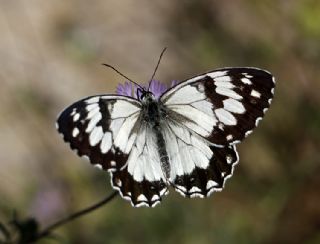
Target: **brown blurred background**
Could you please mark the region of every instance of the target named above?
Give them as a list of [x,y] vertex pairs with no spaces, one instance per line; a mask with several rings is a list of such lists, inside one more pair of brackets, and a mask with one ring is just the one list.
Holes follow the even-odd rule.
[[[65,215],[100,200],[111,191],[108,174],[97,170],[73,153],[57,133],[54,125],[57,114],[66,106],[83,97],[94,94],[114,92],[117,83],[124,82],[123,78],[99,64],[106,62],[115,66],[131,78],[139,82],[146,82],[152,73],[159,54],[164,47],[168,48],[157,74],[157,79],[168,83],[172,80],[183,80],[199,73],[225,66],[254,66],[269,70],[275,75],[277,82],[275,98],[271,107],[257,130],[238,147],[240,163],[223,191],[205,199],[185,199],[172,190],[160,205],[153,209],[133,209],[128,202],[118,198],[99,210],[59,229],[56,233],[66,243],[320,243],[320,94],[320,0],[292,0],[270,1],[238,0],[221,1],[191,0],[174,1],[166,0],[151,1],[117,0],[67,1],[59,0],[0,0],[0,197],[0,221],[7,222],[15,208],[22,217],[35,216],[44,227]],[[44,243],[57,243],[45,239]]]

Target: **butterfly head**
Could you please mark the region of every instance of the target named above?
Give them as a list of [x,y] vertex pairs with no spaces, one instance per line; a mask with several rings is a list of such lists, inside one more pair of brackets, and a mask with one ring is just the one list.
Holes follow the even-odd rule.
[[150,102],[155,100],[155,96],[151,91],[147,91],[143,89],[139,89],[138,87],[137,92],[137,96],[140,101],[145,102]]

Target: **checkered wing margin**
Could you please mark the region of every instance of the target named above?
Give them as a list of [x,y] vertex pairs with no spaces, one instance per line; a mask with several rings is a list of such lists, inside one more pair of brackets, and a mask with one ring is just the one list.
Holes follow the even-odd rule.
[[172,88],[159,98],[166,107],[168,111],[168,117],[177,122],[180,126],[184,126],[191,130],[215,145],[226,145],[238,143],[252,132],[264,115],[270,104],[273,97],[275,82],[273,76],[268,72],[260,69],[252,68],[225,68],[206,73],[185,81]]

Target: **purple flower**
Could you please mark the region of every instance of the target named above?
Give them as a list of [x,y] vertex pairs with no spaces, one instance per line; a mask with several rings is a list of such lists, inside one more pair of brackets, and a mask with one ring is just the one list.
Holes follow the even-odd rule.
[[136,95],[136,90],[137,86],[132,83],[128,81],[124,81],[126,82],[123,84],[118,84],[117,89],[116,87],[116,92],[118,95],[122,95],[132,97],[137,98]]
[[[137,99],[136,92],[138,87],[134,84],[128,81],[127,81],[123,84],[118,84],[117,89],[116,87],[116,92],[118,95],[122,95],[132,97]],[[168,90],[166,84],[159,82],[161,81],[156,80],[152,80],[150,86],[149,91],[153,93],[156,99],[157,99],[164,93]],[[178,84],[178,81],[175,80],[171,82],[171,84],[170,88]],[[146,90],[148,87],[148,85],[143,85],[143,86]]]

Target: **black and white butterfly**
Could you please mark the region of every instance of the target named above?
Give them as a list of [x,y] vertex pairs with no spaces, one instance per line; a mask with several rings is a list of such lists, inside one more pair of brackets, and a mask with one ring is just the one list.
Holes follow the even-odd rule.
[[275,84],[274,78],[269,72],[255,68],[224,68],[205,73],[184,81],[168,90],[157,99],[153,93],[143,88],[139,90],[137,99],[129,96],[111,95],[98,95],[85,98],[65,109],[60,115],[57,121],[57,127],[66,142],[70,143],[71,148],[76,150],[79,156],[85,156],[89,158],[91,163],[100,167],[110,172],[112,185],[114,189],[118,190],[122,197],[130,201],[133,206],[154,206],[160,202],[163,196],[167,194],[170,185],[185,197],[207,197],[215,191],[220,191],[224,186],[226,179],[232,176],[233,169],[239,158],[235,146],[252,132],[264,115],[270,104],[273,96]]

